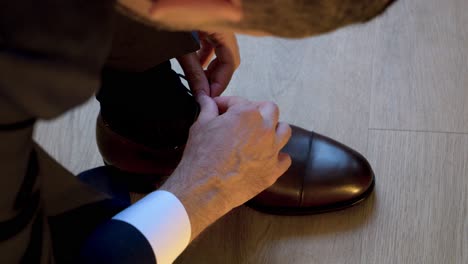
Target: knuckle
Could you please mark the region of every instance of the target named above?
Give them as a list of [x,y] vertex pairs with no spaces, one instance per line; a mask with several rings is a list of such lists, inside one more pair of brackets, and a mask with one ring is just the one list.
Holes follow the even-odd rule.
[[279,111],[279,107],[278,104],[277,104],[273,102],[271,103],[273,103],[273,107],[274,107],[276,111]]
[[239,104],[239,111],[242,113],[251,114],[253,112],[257,111],[256,107],[251,104],[247,103],[241,103],[243,104]]
[[243,104],[244,103],[248,102],[248,100],[239,96],[232,96],[230,97],[233,102],[238,105],[238,106]]
[[258,121],[263,120],[263,117],[261,113],[258,108],[254,107],[253,107],[249,110],[249,114],[253,121]]
[[247,106],[241,110],[241,116],[247,119],[258,120],[262,118],[262,116],[260,112],[256,107],[251,106]]
[[292,136],[292,129],[290,125],[286,123],[283,123],[284,127],[285,125],[286,131],[286,137],[289,138]]
[[279,111],[279,107],[275,102],[269,101],[261,101],[260,104],[263,107],[271,108],[275,110],[275,111]]
[[237,116],[241,119],[246,118],[244,117],[248,116],[248,110],[244,107],[241,105],[237,105],[231,108],[231,112]]
[[269,102],[268,106],[269,104],[269,108],[270,106],[274,111],[275,113],[279,113],[279,107],[276,103],[272,102]]
[[203,75],[200,73],[195,71],[190,74],[188,75],[187,76],[188,81],[192,83],[192,84],[196,84],[197,85],[203,81]]
[[204,80],[202,79],[206,78],[206,76],[204,72],[200,70],[194,70],[192,76],[194,79],[199,80]]

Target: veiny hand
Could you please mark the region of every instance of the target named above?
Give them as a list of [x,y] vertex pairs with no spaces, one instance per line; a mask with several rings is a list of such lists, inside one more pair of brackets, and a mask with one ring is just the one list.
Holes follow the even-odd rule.
[[286,123],[278,122],[279,116],[279,108],[272,102],[254,102],[238,97],[218,97],[213,99],[203,95],[197,98],[201,106],[201,112],[197,120],[190,129],[189,137],[182,160],[174,172],[161,189],[169,191],[178,197],[184,205],[190,218],[192,226],[192,239],[211,224],[232,209],[243,204],[273,184],[291,165],[291,159],[289,154],[279,152],[287,143],[291,135],[291,127]]
[[[182,67],[190,85],[195,94],[204,93],[212,97],[216,97],[222,94],[227,87],[235,71],[240,66],[240,58],[239,49],[235,35],[231,33],[213,32],[200,32],[199,33],[201,48],[197,53],[191,53],[177,58]],[[216,58],[212,60],[214,54],[216,54]]]

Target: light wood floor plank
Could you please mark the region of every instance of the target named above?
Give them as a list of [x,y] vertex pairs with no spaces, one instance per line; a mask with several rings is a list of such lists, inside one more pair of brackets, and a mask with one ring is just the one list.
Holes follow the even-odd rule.
[[88,169],[103,165],[102,159],[97,148],[95,136],[96,118],[99,111],[99,104],[93,97],[85,104],[65,114],[54,120],[39,123],[36,128],[35,134],[35,138],[48,153],[58,161],[66,168],[70,171],[76,174]]
[[377,174],[377,184],[374,214],[370,217],[363,236],[362,246],[367,250],[361,255],[363,263],[468,263],[468,135],[382,131],[372,131],[370,134],[369,155]]
[[464,0],[402,0],[397,2],[383,19],[375,21],[379,28],[378,41],[375,47],[374,77],[372,84],[371,119],[370,128],[418,130],[454,132],[468,132],[468,15],[466,11],[468,7],[468,1]]

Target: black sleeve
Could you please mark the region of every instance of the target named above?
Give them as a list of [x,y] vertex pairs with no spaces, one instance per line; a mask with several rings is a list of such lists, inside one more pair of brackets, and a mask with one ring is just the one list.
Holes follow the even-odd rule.
[[150,245],[144,235],[131,225],[125,222],[118,220],[110,220],[110,221],[99,227],[89,238],[82,249],[78,263],[84,263],[97,264],[104,263],[127,264],[139,263],[144,264],[152,264],[156,263],[156,258]]

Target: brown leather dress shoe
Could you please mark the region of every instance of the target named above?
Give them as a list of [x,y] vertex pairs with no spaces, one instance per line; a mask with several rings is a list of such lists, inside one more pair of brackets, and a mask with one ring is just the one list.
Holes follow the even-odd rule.
[[115,131],[104,119],[100,114],[97,119],[96,130],[96,137],[98,148],[106,164],[111,165],[122,171],[136,174],[162,176],[171,174],[177,166],[181,159],[185,145],[160,148],[151,147],[122,135]]
[[248,202],[247,205],[259,211],[272,214],[289,215],[315,214],[347,208],[362,201],[372,193],[374,186],[374,174],[369,164],[365,158],[354,150],[325,136],[291,125],[292,131],[292,136],[289,142],[282,150],[290,155],[292,159],[292,165],[278,180],[275,184]]
[[[292,138],[282,151],[290,154],[293,161],[291,166],[285,174],[272,186],[248,202],[248,206],[262,212],[273,214],[288,215],[314,214],[337,210],[352,206],[364,200],[372,192],[374,185],[374,174],[367,160],[357,152],[342,144],[324,136],[303,129],[292,125]],[[97,121],[97,139],[98,147],[106,163],[128,174],[132,179],[128,179],[135,192],[149,192],[159,186],[165,177],[172,173],[181,159],[185,145],[158,149],[137,142],[119,134],[99,115]]]

